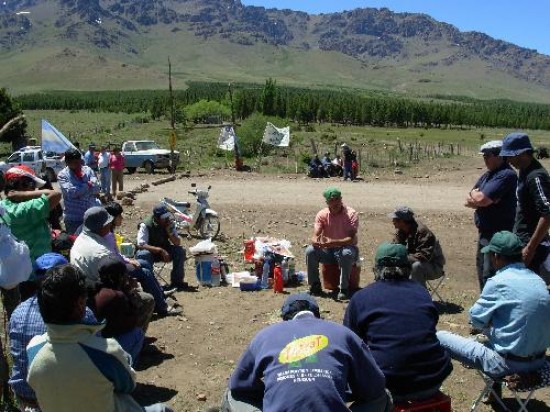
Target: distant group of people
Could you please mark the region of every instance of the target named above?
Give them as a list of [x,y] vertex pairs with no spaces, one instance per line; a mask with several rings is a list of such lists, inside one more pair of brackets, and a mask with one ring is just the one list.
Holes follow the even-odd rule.
[[[438,313],[426,288],[426,281],[444,276],[445,259],[439,241],[427,227],[418,221],[409,207],[398,207],[389,215],[396,230],[394,241],[381,244],[376,250],[374,266],[375,282],[354,294],[348,288],[351,269],[357,259],[358,213],[343,203],[340,189],[330,187],[323,194],[328,207],[317,213],[311,245],[306,250],[306,263],[308,268],[309,294],[290,295],[281,309],[283,322],[260,331],[243,354],[231,377],[222,405],[222,411],[286,410],[302,404],[309,410],[326,410],[391,411],[391,401],[400,402],[427,399],[437,394],[443,381],[452,371],[450,357],[478,370],[494,380],[513,374],[533,374],[546,363],[546,351],[550,344],[550,296],[548,292],[550,207],[550,176],[534,156],[534,149],[525,133],[511,133],[501,141],[487,142],[481,150],[487,169],[466,197],[465,206],[474,209],[475,223],[479,233],[476,263],[481,294],[470,310],[472,333],[482,332],[486,337],[484,342],[443,331],[436,332]],[[334,297],[339,300],[351,298],[343,320],[343,326],[320,320],[320,309],[313,296],[325,296],[319,277],[319,263],[337,263],[340,267],[340,285]],[[494,402],[502,389],[500,383],[494,383],[493,391],[484,401]]]
[[125,160],[119,146],[114,146],[111,152],[107,151],[107,146],[101,145],[100,150],[96,152],[96,145],[90,144],[87,152],[83,155],[84,165],[90,168],[96,175],[99,179],[99,185],[101,192],[109,196],[116,197],[117,191],[123,191],[123,171],[125,167]]
[[341,145],[342,155],[338,154],[332,159],[327,151],[321,159],[318,154],[315,154],[308,164],[308,176],[314,178],[343,177],[344,180],[355,180],[358,175],[359,166],[357,160],[357,153],[349,147],[346,143]]

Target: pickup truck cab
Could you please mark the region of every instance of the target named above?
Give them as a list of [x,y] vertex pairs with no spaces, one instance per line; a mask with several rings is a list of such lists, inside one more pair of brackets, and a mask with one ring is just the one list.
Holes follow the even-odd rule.
[[44,156],[41,146],[26,146],[11,154],[5,162],[0,162],[0,174],[4,174],[9,168],[20,165],[25,165],[31,168],[38,175],[46,175],[49,181],[53,182],[57,180],[57,173],[62,170],[65,166],[64,162],[60,156],[56,156],[48,157]]
[[[133,140],[124,142],[121,150],[125,158],[125,166],[129,173],[134,173],[138,168],[143,167],[147,173],[151,174],[156,169],[160,169],[165,168],[170,170],[170,150],[160,148],[153,140]],[[179,162],[179,152],[174,150],[175,162],[176,166]]]

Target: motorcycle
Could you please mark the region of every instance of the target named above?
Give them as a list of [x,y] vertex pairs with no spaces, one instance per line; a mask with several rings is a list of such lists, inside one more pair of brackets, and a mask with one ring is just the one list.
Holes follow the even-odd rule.
[[161,200],[174,215],[175,223],[177,230],[186,230],[192,236],[196,233],[200,237],[204,239],[208,238],[215,239],[218,235],[220,231],[220,223],[217,211],[211,209],[207,200],[211,186],[205,190],[196,188],[196,184],[192,182],[191,186],[195,189],[187,192],[196,197],[196,207],[194,212],[190,211],[191,206],[191,202],[180,202],[166,197]]

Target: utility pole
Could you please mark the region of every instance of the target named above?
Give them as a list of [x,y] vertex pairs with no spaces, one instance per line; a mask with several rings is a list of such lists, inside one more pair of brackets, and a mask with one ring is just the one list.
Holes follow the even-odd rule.
[[231,119],[233,130],[235,135],[234,150],[235,164],[235,168],[237,171],[241,171],[243,166],[243,164],[242,160],[240,156],[240,152],[236,139],[236,132],[235,130],[236,126],[235,121],[235,117],[233,101],[233,96],[231,83],[230,82],[228,86],[230,101],[231,115]]
[[171,62],[168,56],[169,76],[169,86],[170,108],[170,120],[171,132],[169,140],[170,144],[170,165],[171,173],[175,173],[177,164],[176,165],[175,153],[174,153],[176,145],[177,139],[177,135],[175,125],[175,101],[173,93],[171,71]]

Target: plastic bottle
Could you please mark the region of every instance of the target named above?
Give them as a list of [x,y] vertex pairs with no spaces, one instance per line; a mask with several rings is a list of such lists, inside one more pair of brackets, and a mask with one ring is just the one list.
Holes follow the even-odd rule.
[[263,268],[261,282],[261,288],[264,289],[268,289],[269,285],[268,281],[270,272],[270,259],[265,259],[264,257],[264,261]]
[[221,274],[221,270],[219,258],[215,257],[212,259],[211,266],[211,285],[214,287],[220,286]]
[[282,268],[280,264],[276,263],[274,269],[274,283],[273,287],[274,293],[283,293],[284,291],[284,283],[283,279]]
[[286,257],[282,259],[281,266],[282,276],[284,284],[287,284],[289,280],[289,273],[288,266],[288,262],[290,258]]

